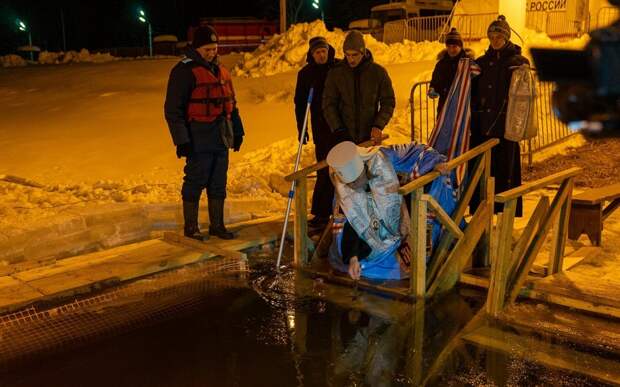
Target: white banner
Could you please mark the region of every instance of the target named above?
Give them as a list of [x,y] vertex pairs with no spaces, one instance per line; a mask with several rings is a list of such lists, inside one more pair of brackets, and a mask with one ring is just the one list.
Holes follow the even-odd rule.
[[538,11],[566,11],[568,7],[568,0],[529,0],[527,3],[527,12]]

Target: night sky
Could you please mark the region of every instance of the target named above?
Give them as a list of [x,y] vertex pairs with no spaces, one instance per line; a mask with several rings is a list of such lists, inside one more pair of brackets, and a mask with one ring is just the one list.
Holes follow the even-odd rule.
[[[279,0],[204,0],[200,1],[184,0],[152,1],[117,0],[95,1],[62,0],[58,1],[32,0],[1,0],[0,5],[0,54],[13,53],[18,46],[27,44],[27,33],[18,31],[15,19],[19,18],[26,22],[32,31],[33,44],[44,50],[57,51],[62,50],[62,17],[64,17],[66,44],[68,50],[76,50],[84,47],[92,50],[116,47],[146,46],[146,26],[137,20],[137,9],[143,8],[151,21],[154,35],[163,34],[173,34],[178,36],[180,40],[185,40],[188,25],[196,24],[200,17],[235,16],[249,16],[277,20]],[[368,17],[371,6],[389,2],[388,0],[322,0],[327,27],[346,27],[351,20]],[[311,21],[320,17],[320,13],[311,7],[311,0],[303,0],[304,3],[300,13],[300,21]]]

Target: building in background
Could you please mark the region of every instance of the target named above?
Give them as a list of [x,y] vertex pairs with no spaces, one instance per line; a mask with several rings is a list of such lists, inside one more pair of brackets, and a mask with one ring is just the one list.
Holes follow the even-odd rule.
[[[252,51],[271,38],[274,34],[278,32],[278,27],[276,22],[262,19],[252,18],[201,18],[199,25],[200,26],[209,25],[215,29],[219,38],[219,46],[218,51],[222,54],[237,51]],[[199,27],[197,26],[190,26],[188,30],[187,38],[190,43],[192,41],[194,30]]]

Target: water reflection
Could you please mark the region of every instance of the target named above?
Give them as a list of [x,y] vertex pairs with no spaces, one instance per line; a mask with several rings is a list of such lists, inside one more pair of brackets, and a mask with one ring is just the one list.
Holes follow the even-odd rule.
[[238,279],[237,286],[230,280],[225,281],[226,287],[221,289],[214,279],[209,291],[198,294],[200,306],[187,315],[178,315],[174,320],[160,321],[158,325],[99,342],[61,354],[56,354],[25,363],[0,375],[0,386],[315,386],[397,386],[420,385],[438,386],[485,385],[599,385],[582,377],[541,367],[511,356],[491,352],[464,342],[461,335],[478,322],[476,316],[481,304],[476,295],[449,294],[435,303],[413,305],[388,299],[362,291],[331,285],[286,269],[277,277],[271,270],[274,261],[268,260],[254,267],[249,279]]

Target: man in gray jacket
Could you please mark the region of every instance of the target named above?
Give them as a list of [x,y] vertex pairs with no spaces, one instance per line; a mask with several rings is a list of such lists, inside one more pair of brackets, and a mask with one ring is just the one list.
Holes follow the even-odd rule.
[[381,139],[382,131],[392,117],[395,106],[395,97],[391,80],[386,70],[378,64],[374,63],[371,52],[365,47],[363,36],[359,31],[348,32],[343,45],[343,49],[346,60],[339,63],[330,70],[327,77],[324,91],[322,104],[324,117],[333,132],[346,132],[352,141],[358,144],[372,139],[379,143]]

